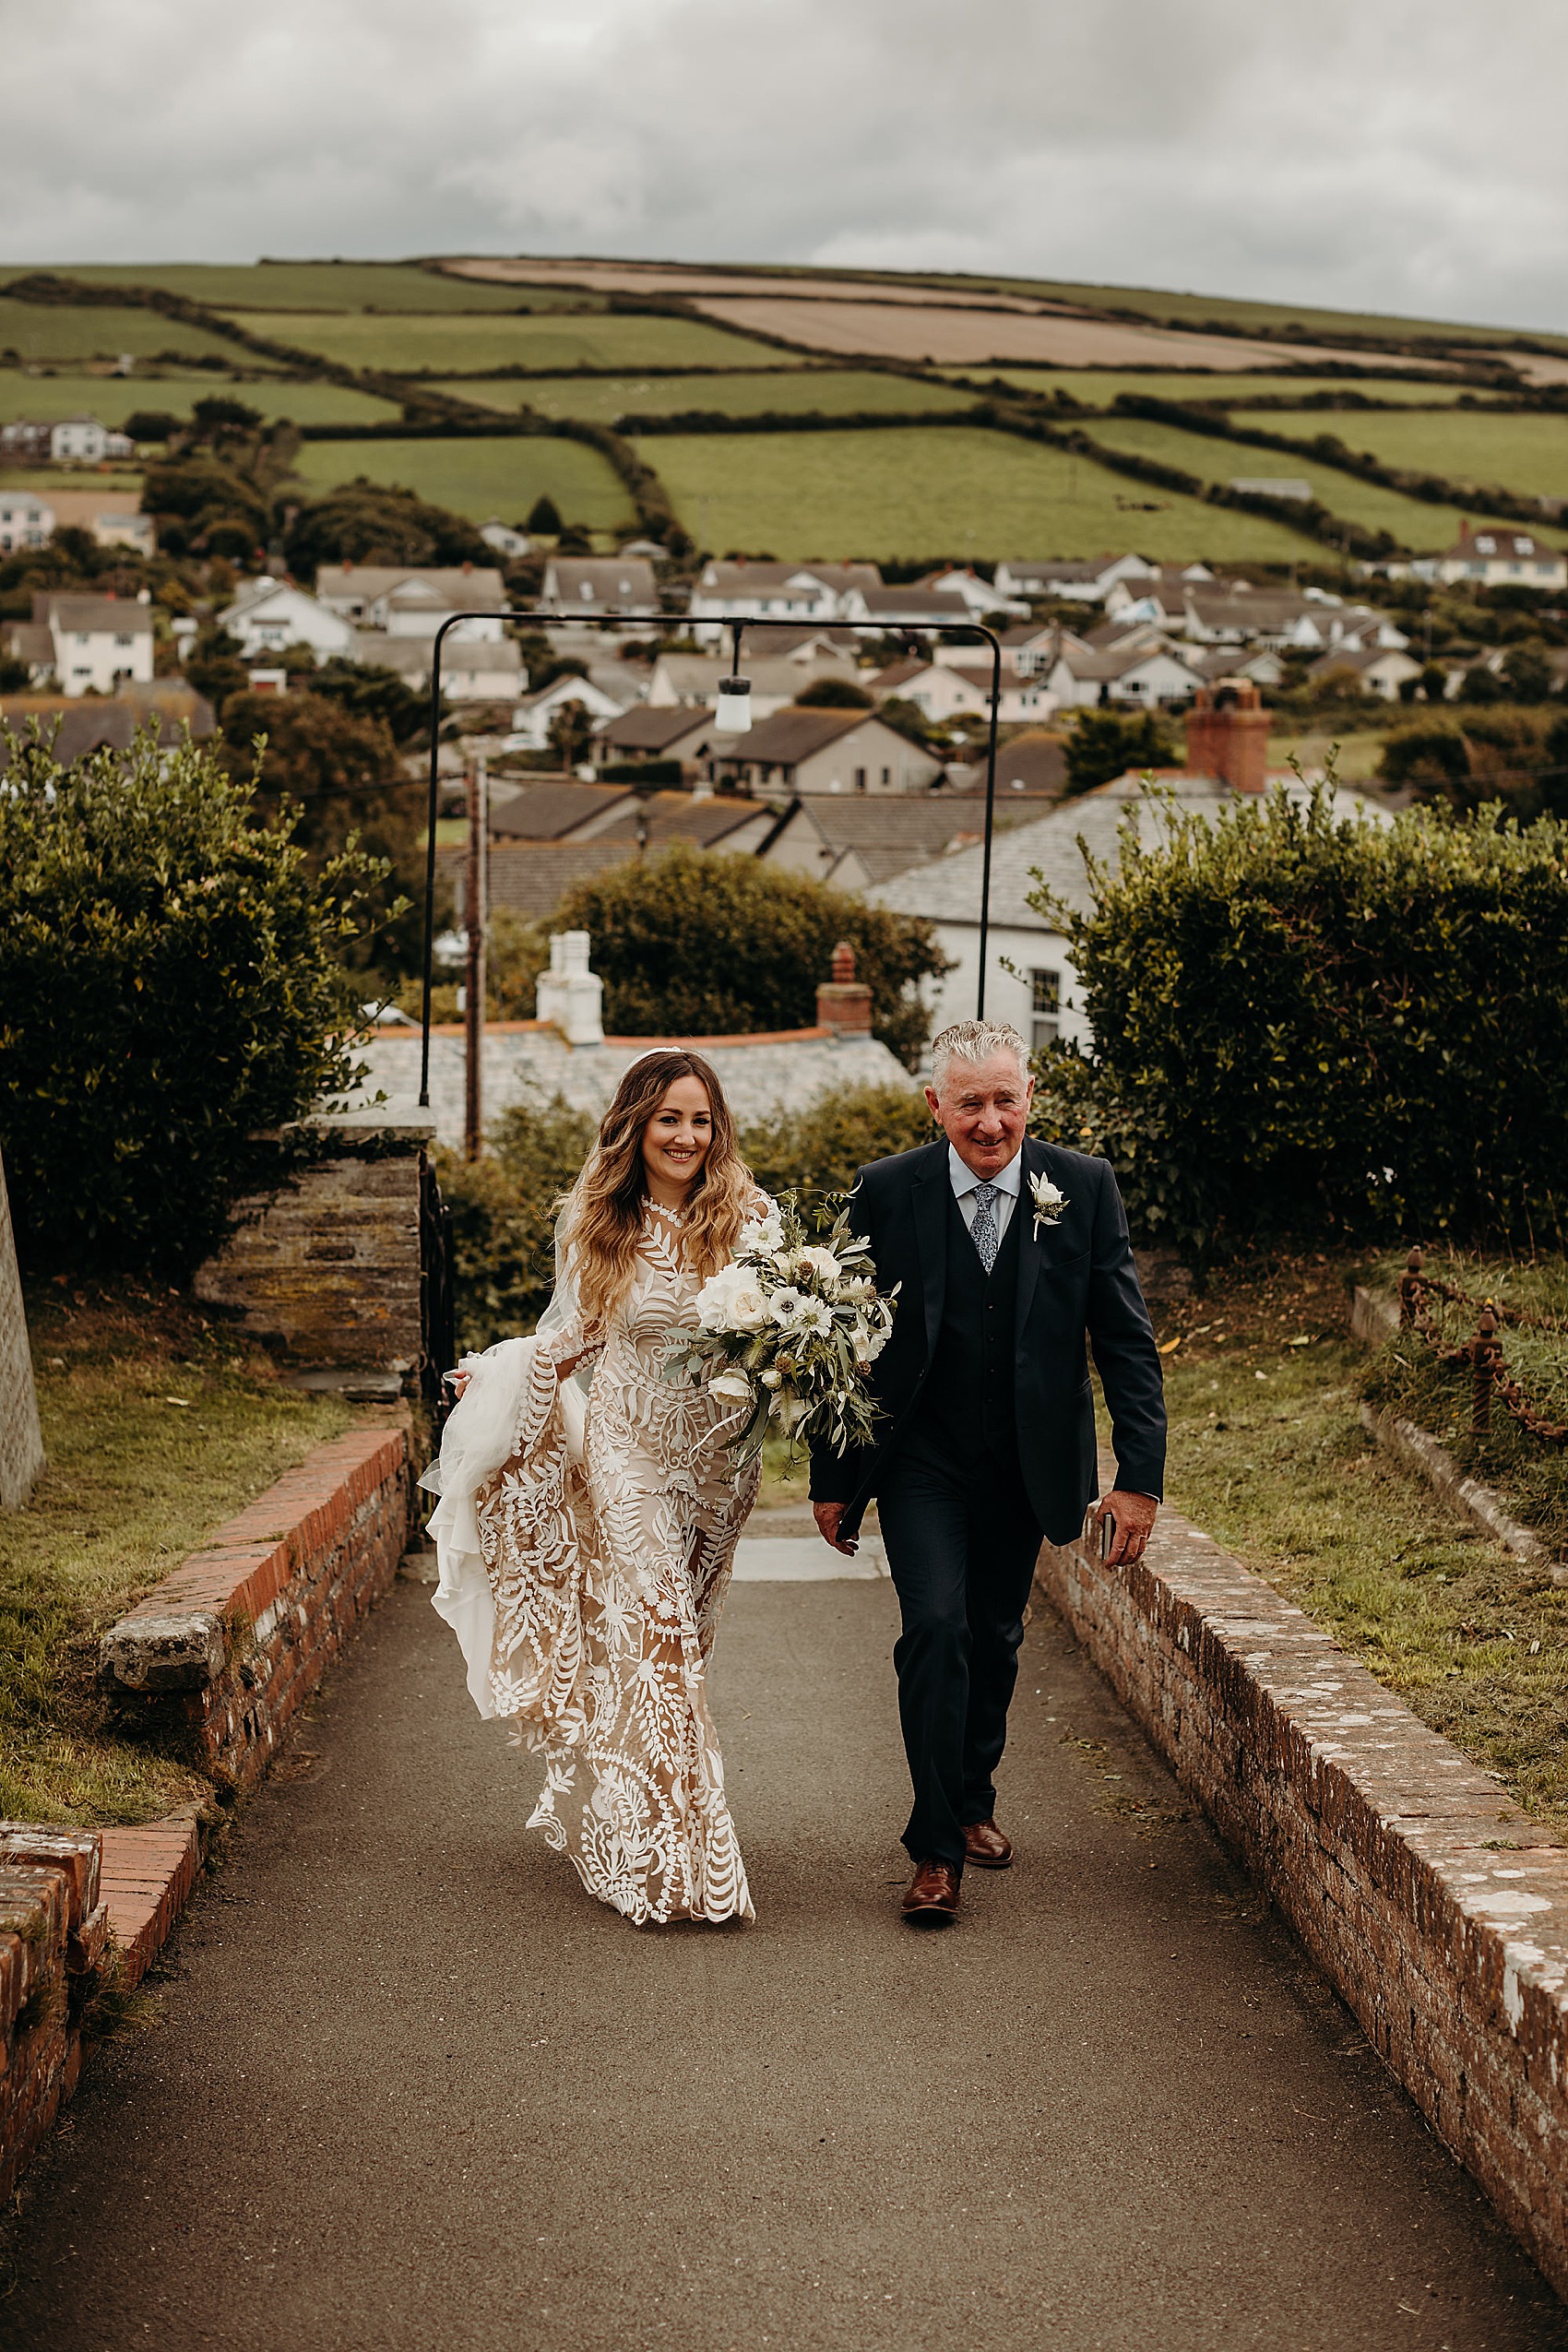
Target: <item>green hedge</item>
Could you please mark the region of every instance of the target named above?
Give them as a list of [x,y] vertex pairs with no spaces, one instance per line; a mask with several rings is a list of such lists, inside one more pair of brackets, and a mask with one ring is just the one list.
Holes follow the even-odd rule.
[[64,770],[42,742],[0,731],[0,758],[7,760],[0,800],[0,1133],[21,1251],[30,1266],[184,1272],[221,1237],[231,1199],[266,1163],[254,1140],[350,1085],[360,990],[340,959],[358,934],[364,895],[385,880],[386,865],[350,850],[310,873],[304,853],[279,831],[253,825],[250,791],[229,781],[210,751],[189,744],[161,754],[153,725],[123,754],[106,749]]
[[1041,1059],[1034,1119],[1038,1132],[1111,1157],[1144,1236],[1177,1243],[1194,1262],[1253,1239],[1494,1234],[1526,1241],[1563,1194],[1568,1154],[1568,826],[1546,817],[1524,832],[1490,808],[1455,821],[1418,809],[1387,825],[1336,820],[1321,789],[1303,805],[1282,792],[1223,808],[1211,821],[1167,801],[1159,839],[1141,847],[1134,820],[1124,834],[1120,867],[1093,868],[1094,909],[1083,917],[1058,908],[1097,1045],[1093,1060],[1059,1048]]

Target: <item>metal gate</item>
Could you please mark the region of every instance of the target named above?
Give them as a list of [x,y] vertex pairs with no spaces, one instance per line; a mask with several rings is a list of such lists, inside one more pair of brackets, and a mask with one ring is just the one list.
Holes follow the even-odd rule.
[[445,1204],[427,1154],[422,1153],[420,1185],[421,1297],[422,1333],[420,1372],[420,1391],[438,1432],[452,1405],[451,1394],[442,1386],[442,1374],[454,1367],[456,1353],[452,1211]]

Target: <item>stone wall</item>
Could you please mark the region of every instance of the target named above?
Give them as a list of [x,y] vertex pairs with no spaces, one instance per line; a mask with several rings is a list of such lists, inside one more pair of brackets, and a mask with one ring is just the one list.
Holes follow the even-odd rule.
[[1568,2287],[1568,1854],[1522,1814],[1495,1779],[1424,1725],[1302,1613],[1174,1513],[1163,1513],[1144,1561],[1130,1571],[1107,1572],[1087,1545],[1043,1550],[1038,1574],[1044,1591],[1128,1707],[1273,1898],[1443,2142],[1475,2176],[1560,2292]]
[[0,1163],[0,1509],[20,1508],[45,1463],[23,1301],[20,1289],[3,1163]]
[[99,1839],[95,1834],[44,1829],[30,1824],[0,1823],[0,2206],[9,2198],[16,2179],[77,2083],[81,2055],[80,2019],[108,1946],[107,1911],[101,1895]]
[[405,1546],[410,1513],[408,1440],[402,1427],[360,1430],[321,1447],[233,1518],[112,1628],[101,1645],[100,1681],[119,1708],[186,1754],[224,1788],[244,1791],[262,1777],[292,1717],[394,1577]]
[[238,1202],[229,1240],[197,1272],[193,1287],[196,1299],[231,1313],[245,1331],[292,1366],[308,1371],[355,1369],[380,1373],[392,1389],[410,1386],[422,1347],[421,1184],[425,1148],[434,1131],[429,1118],[371,1110],[307,1123],[318,1153],[278,1188]]

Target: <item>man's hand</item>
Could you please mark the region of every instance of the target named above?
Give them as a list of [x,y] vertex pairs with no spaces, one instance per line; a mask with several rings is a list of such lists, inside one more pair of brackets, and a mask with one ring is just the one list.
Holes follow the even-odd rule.
[[1106,1564],[1113,1566],[1130,1563],[1142,1557],[1154,1524],[1158,1505],[1153,1497],[1129,1491],[1114,1490],[1095,1506],[1091,1520],[1098,1537],[1104,1518],[1110,1517],[1115,1525]]
[[852,1557],[858,1550],[858,1539],[840,1540],[837,1531],[846,1506],[840,1502],[815,1502],[812,1506],[816,1524],[825,1540],[837,1551]]

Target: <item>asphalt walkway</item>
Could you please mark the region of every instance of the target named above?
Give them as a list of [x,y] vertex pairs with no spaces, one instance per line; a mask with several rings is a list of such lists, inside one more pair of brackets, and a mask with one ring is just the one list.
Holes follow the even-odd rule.
[[726,2347],[1086,2352],[1503,2352],[1568,2346],[1564,2311],[1382,2070],[1348,2016],[1233,1871],[1099,1681],[1049,1617],[1030,1628],[1004,1789],[1018,1867],[967,1880],[963,1925],[932,1936],[898,1923],[904,1783],[888,1659],[896,1602],[875,1578],[737,1584],[721,1631],[714,1699],[759,1917],[754,1930],[635,1930],[595,1905],[523,1823],[536,1771],[469,1710],[455,1647],[418,1585],[398,1584],[269,1785],[243,1812],[222,1873],[199,1890],[158,1980],[156,2016],[99,2056],[50,2151],[32,2170],[8,2239],[0,2341],[41,2352],[244,2345],[249,2352],[726,2352]]

